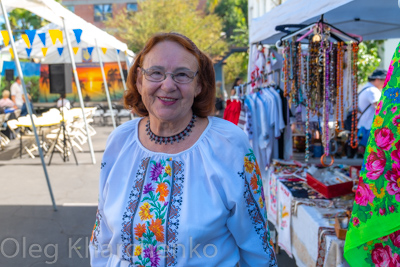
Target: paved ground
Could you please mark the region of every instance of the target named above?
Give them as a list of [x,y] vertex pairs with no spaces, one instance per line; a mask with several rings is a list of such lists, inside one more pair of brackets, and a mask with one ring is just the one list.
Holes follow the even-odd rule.
[[[61,157],[55,153],[51,166],[47,167],[58,211],[54,211],[52,205],[40,158],[33,159],[26,157],[0,161],[0,267],[28,266],[37,267],[48,266],[67,267],[89,267],[89,255],[87,249],[95,217],[98,192],[98,180],[100,169],[100,164],[107,137],[112,130],[112,127],[100,127],[95,127],[97,134],[92,139],[97,163],[93,166],[88,146],[84,146],[84,152],[77,153],[79,165],[76,166],[72,157],[69,162],[63,162]],[[293,260],[289,258],[283,251],[278,257],[279,266],[291,267],[296,266]],[[18,142],[14,140],[11,146],[17,146]]]

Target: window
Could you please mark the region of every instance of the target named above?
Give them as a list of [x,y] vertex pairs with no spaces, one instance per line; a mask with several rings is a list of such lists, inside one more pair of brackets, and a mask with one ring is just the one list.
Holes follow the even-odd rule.
[[130,12],[134,12],[138,11],[138,7],[137,3],[128,3],[127,6],[127,11]]
[[66,6],[66,8],[70,11],[74,13],[75,11],[75,7],[73,6]]
[[112,4],[104,4],[100,5],[94,5],[94,21],[96,22],[100,21],[104,21],[108,19],[108,18],[112,18]]

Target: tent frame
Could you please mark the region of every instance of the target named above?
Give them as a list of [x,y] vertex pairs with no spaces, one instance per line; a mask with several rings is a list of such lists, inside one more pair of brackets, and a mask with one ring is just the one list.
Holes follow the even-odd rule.
[[32,126],[39,153],[41,160],[41,162],[45,176],[51,199],[54,211],[57,211],[57,207],[55,202],[49,177],[44,159],[43,153],[40,142],[36,127],[33,118],[33,112],[31,108],[31,104],[28,95],[25,83],[23,78],[23,74],[18,55],[15,45],[11,29],[8,18],[8,15],[5,7],[3,1],[0,0],[0,3],[8,34],[9,34],[11,45],[13,49],[14,59],[18,73],[23,89],[23,91],[27,108],[32,124]]

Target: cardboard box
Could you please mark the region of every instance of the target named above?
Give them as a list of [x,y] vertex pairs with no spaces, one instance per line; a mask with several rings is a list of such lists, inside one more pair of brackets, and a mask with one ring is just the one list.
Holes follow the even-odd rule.
[[348,218],[346,217],[340,217],[336,216],[335,219],[335,224],[334,226],[336,234],[337,237],[342,240],[346,240],[345,239],[347,233],[347,229],[345,229],[341,228],[340,221],[341,218]]

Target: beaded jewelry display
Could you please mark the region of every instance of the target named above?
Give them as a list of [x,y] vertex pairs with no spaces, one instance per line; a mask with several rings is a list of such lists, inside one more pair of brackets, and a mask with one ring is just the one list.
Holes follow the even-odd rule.
[[350,146],[354,149],[358,147],[357,126],[358,104],[358,94],[357,89],[358,85],[357,76],[357,62],[358,44],[356,43],[352,43],[353,60],[352,69],[352,77],[353,99],[353,113],[352,120],[351,133]]
[[284,97],[288,97],[289,93],[288,94],[289,78],[290,59],[290,50],[289,45],[287,41],[286,41],[283,43],[284,47],[283,53],[284,59],[284,68],[283,72],[284,78]]
[[149,135],[150,140],[155,142],[156,144],[160,144],[160,146],[163,142],[165,144],[169,144],[167,143],[173,144],[173,142],[178,142],[179,144],[179,141],[184,140],[184,138],[189,136],[192,131],[192,129],[195,125],[194,124],[196,120],[196,115],[193,114],[191,120],[185,129],[181,132],[175,135],[167,137],[159,136],[153,133],[150,128],[150,120],[147,120],[146,129],[147,135]]

